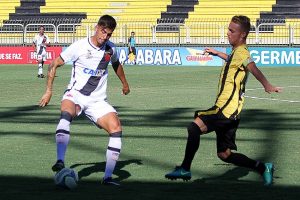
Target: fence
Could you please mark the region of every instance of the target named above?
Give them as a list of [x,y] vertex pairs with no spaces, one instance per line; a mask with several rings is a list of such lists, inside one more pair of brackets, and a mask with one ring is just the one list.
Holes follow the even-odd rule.
[[[124,21],[119,22],[111,40],[119,46],[125,46],[131,31],[136,32],[136,41],[138,45],[149,46],[160,46],[164,45],[179,46],[202,45],[228,45],[227,36],[227,32],[228,20],[221,19],[212,21],[195,21],[187,23],[169,23],[164,22],[152,23],[140,21],[132,22]],[[31,45],[34,37],[37,33],[40,25],[44,25],[46,33],[49,37],[52,44],[58,46],[67,45],[79,39],[93,35],[96,19],[94,20],[85,20],[81,23],[76,22],[72,23],[62,23],[50,21],[52,23],[35,23],[21,24],[17,23],[13,24],[4,24],[0,29],[0,45],[4,46],[24,46]],[[300,46],[300,21],[289,22],[273,19],[274,22],[268,23],[253,24],[249,34],[247,44],[254,45]]]

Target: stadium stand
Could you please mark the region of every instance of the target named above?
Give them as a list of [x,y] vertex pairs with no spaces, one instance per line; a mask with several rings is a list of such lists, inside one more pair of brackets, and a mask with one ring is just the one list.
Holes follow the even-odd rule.
[[9,13],[11,13],[15,12],[15,7],[19,6],[20,4],[20,0],[1,0],[0,3],[0,24],[2,24],[4,20],[5,20],[9,19]]
[[[202,39],[206,38],[206,41],[213,44],[224,43],[224,36],[226,37],[227,26],[228,22],[233,15],[247,15],[251,20],[253,26],[249,39],[256,39],[254,28],[264,23],[269,22],[280,24],[284,27],[300,18],[300,5],[299,0],[208,0],[154,0],[150,1],[146,0],[66,0],[0,0],[0,31],[14,32],[3,26],[3,24],[22,24],[24,28],[34,34],[38,26],[24,27],[28,24],[54,24],[54,28],[50,26],[46,28],[50,36],[58,43],[69,43],[79,38],[92,34],[97,18],[104,14],[109,14],[115,17],[118,21],[118,25],[113,38],[114,42],[126,44],[131,31],[136,31],[136,36],[137,44],[148,44],[150,39],[153,43],[165,44],[172,43],[203,43]],[[288,33],[279,31],[283,29],[270,25],[266,26],[261,26],[261,38],[274,36],[277,37],[287,37]],[[59,38],[72,38],[63,42]],[[174,37],[176,40],[169,40]],[[11,26],[8,28],[15,28]]]
[[[45,6],[46,4],[46,0],[19,0],[19,5],[15,5],[15,11],[9,13],[9,18],[8,20],[4,20],[3,23],[19,23],[25,25],[29,23],[45,23],[47,20],[48,24],[50,21],[55,24],[64,23],[77,23],[81,21],[81,19],[86,18],[86,14],[82,12],[65,12],[55,13],[45,12],[41,12],[41,6]],[[47,3],[48,5],[48,0]]]
[[[1,21],[5,24],[22,24],[24,27],[29,24],[53,24],[56,26],[59,24],[75,24],[75,26],[59,26],[60,36],[72,36],[73,40],[90,34],[93,30],[97,19],[104,14],[109,14],[115,17],[118,22],[118,26],[113,36],[128,37],[131,31],[135,31],[139,37],[151,37],[151,28],[156,22],[159,17],[160,19],[161,12],[166,11],[167,4],[170,4],[171,0],[152,0],[151,2],[146,0],[130,0],[126,1],[118,0],[48,0],[14,0],[12,1],[2,1],[5,6],[14,2],[9,10],[5,8],[6,18],[1,16]],[[4,31],[13,28],[6,25],[5,27],[0,27],[0,31]],[[28,27],[32,34],[36,31],[37,27]],[[126,43],[126,39],[116,39],[121,42]],[[46,27],[47,31],[52,30],[51,27]],[[53,38],[55,40],[54,31],[49,31],[53,33]],[[76,29],[75,36],[72,32]],[[51,36],[51,33],[47,33]]]
[[298,0],[278,0],[275,2],[277,3],[273,5],[272,10],[273,11],[268,12],[262,11],[261,14],[261,19],[287,19],[300,18],[300,1]]
[[[184,22],[184,25],[179,26],[175,27],[169,24],[169,28],[165,28],[162,24],[159,29],[157,27],[157,36],[165,38],[168,38],[168,33],[162,29],[169,29],[175,32],[179,30],[181,35],[189,35],[190,39],[189,43],[202,43],[202,39],[208,36],[212,39],[210,42],[215,43],[224,43],[225,39],[219,36],[226,34],[225,26],[227,26],[228,22],[233,15],[241,15],[239,14],[247,15],[254,23],[260,16],[260,12],[263,10],[268,11],[272,11],[272,6],[277,0],[253,0],[249,1],[239,0],[202,0],[197,2],[193,2],[193,0],[185,0],[186,5],[193,6],[193,9],[190,8],[190,12],[186,13],[182,12],[173,12],[162,14],[162,16],[171,16],[178,19],[173,22],[177,23],[180,22]],[[159,22],[163,23],[163,19]],[[177,3],[173,0],[172,3]]]
[[194,6],[200,3],[199,2],[198,0],[172,0],[172,4],[171,5],[167,5],[167,11],[161,13],[161,17],[158,21],[158,23],[160,23],[166,21],[171,21],[168,19],[171,19],[173,23],[183,23],[185,19],[189,17],[189,12],[194,11]]
[[150,1],[142,0],[139,1],[135,0],[122,1],[120,0],[88,0],[84,1],[80,0],[63,0],[65,1],[57,0],[47,0],[46,5],[41,7],[41,13],[63,13],[70,12],[68,13],[80,12],[84,11],[87,15],[87,19],[94,19],[104,14],[109,14],[113,16],[118,20],[127,20],[136,19],[134,20],[142,19],[148,21],[156,21],[156,19],[160,17],[161,12],[166,9],[166,7],[170,0],[154,0]]
[[[76,34],[86,34],[86,27],[92,30],[98,17],[105,14],[109,14],[116,18],[118,22],[117,28],[114,34],[114,38],[123,36],[125,37],[129,36],[131,31],[135,31],[139,38],[144,37],[151,37],[152,32],[150,31],[150,27],[154,25],[159,17],[160,19],[161,12],[166,10],[168,4],[170,4],[171,0],[152,0],[151,2],[146,0],[130,0],[126,1],[116,0],[88,0],[84,1],[78,0],[47,0],[45,5],[41,7],[41,13],[77,13],[85,11],[87,17],[81,20],[81,26],[76,26]],[[125,39],[116,39],[120,42],[126,43]]]
[[212,0],[201,0],[198,5],[195,5],[195,11],[190,13],[189,17],[187,21],[189,23],[196,19],[217,19],[215,18],[224,19],[227,21],[234,15],[247,15],[252,21],[256,21],[260,16],[260,11],[271,11],[272,5],[276,3],[276,0],[253,0],[249,1],[239,0],[224,0],[220,1]]

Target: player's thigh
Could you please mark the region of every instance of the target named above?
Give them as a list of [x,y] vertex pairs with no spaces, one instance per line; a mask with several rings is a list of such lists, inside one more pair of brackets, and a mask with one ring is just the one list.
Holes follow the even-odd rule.
[[100,101],[89,104],[88,107],[84,110],[86,115],[86,116],[98,126],[104,129],[109,133],[113,133],[116,132],[121,131],[121,124],[117,115],[116,111],[108,102],[104,101]]
[[132,47],[132,52],[135,56],[136,54],[136,48],[134,47]]
[[42,61],[46,61],[47,60],[46,57],[47,59],[47,54],[45,50],[42,54]]
[[43,61],[43,57],[40,53],[39,55],[38,53],[37,58],[38,63],[41,63]]
[[79,105],[77,105],[72,101],[68,99],[64,99],[63,101],[62,99],[61,106],[61,112],[67,112],[71,114],[73,118],[74,117],[75,117],[80,109],[81,108],[77,106]]
[[84,108],[84,103],[82,102],[86,102],[86,100],[78,91],[74,90],[67,90],[64,94],[62,98],[61,109],[63,111],[68,111],[73,117],[81,114]]
[[112,112],[111,112],[101,117],[97,120],[97,125],[103,128],[104,129],[109,133],[114,133],[122,131],[121,124],[119,119],[116,113]]
[[195,111],[194,118],[195,119],[194,121],[200,128],[203,133],[208,133],[214,131],[215,131],[216,126],[216,122],[219,120],[219,116],[218,116],[217,112],[212,112],[212,109],[207,109],[209,110],[199,110]]
[[216,130],[217,140],[217,153],[224,152],[229,149],[232,150],[237,150],[237,147],[235,142],[236,138],[236,132],[238,127],[239,121],[240,120],[229,120],[229,119],[220,122]]
[[194,120],[194,124],[195,122],[199,127],[202,133],[205,134],[207,131],[208,130],[206,125],[200,117],[196,117]]

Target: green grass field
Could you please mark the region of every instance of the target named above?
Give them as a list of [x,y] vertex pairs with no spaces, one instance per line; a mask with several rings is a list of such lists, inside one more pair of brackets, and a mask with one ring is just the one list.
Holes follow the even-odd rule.
[[145,200],[162,199],[224,199],[228,200],[253,199],[299,199],[300,193],[300,147],[300,91],[300,68],[263,68],[262,70],[271,82],[284,88],[283,94],[266,94],[252,75],[248,82],[248,90],[246,95],[265,99],[246,98],[240,127],[237,133],[238,150],[252,158],[274,162],[276,169],[273,187],[263,187],[261,176],[251,171],[224,163],[216,157],[215,133],[211,133],[202,137],[200,147],[192,166],[192,180],[188,182],[166,180],[163,175],[173,169],[176,164],[180,164],[183,157],[187,135],[185,127],[193,120],[194,110],[210,108],[215,100],[220,67],[135,67],[129,66],[124,68],[131,88],[130,96],[121,96],[121,84],[111,69],[108,89],[109,101],[118,111],[123,127],[123,147],[114,177],[121,181],[122,186],[118,188],[104,186],[100,184],[104,169],[105,155],[108,140],[107,133],[97,128],[83,116],[74,120],[71,127],[71,139],[66,157],[66,164],[75,168],[80,177],[79,186],[72,191],[55,188],[53,181],[53,173],[50,168],[56,160],[55,130],[60,114],[60,100],[69,80],[71,67],[65,66],[59,69],[54,84],[54,93],[49,106],[40,109],[37,104],[45,89],[45,79],[38,79],[36,66],[29,65],[21,66],[11,66],[1,65],[0,70],[0,148],[1,152],[0,169],[0,200],[65,199],[141,199]]

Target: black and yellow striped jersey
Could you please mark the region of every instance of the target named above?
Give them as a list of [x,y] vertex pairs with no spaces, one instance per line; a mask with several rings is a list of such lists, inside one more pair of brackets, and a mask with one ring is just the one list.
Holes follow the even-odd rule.
[[230,119],[234,119],[238,118],[243,106],[244,100],[245,85],[247,80],[248,74],[247,65],[251,62],[253,62],[250,56],[250,53],[246,45],[241,45],[233,50],[224,64],[221,72],[219,81],[217,98],[215,104],[216,107],[222,112],[225,117]]

